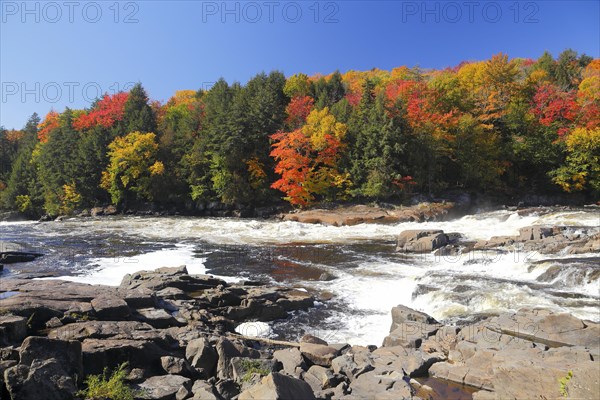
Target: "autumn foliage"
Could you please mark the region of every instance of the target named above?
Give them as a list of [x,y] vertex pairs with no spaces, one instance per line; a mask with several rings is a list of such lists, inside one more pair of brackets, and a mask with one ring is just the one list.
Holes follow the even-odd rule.
[[44,143],[48,141],[48,136],[52,130],[56,129],[61,125],[59,120],[60,114],[54,111],[50,111],[46,116],[44,120],[39,124],[38,129],[38,137],[40,142]]
[[517,198],[519,193],[581,192],[596,202],[600,192],[600,61],[567,49],[555,58],[547,52],[537,59],[509,57],[501,52],[486,60],[461,62],[457,65],[437,70],[402,66],[389,71],[377,69],[309,75],[298,73],[287,77],[280,71],[258,74],[243,85],[220,80],[209,90],[179,90],[166,102],[151,100],[139,83],[128,93],[107,94],[85,110],[50,111],[41,122],[36,114],[19,132],[0,129],[0,143],[3,162],[0,172],[0,200],[5,207],[40,214],[62,212],[109,202],[121,205],[151,201],[163,206],[205,210],[208,204],[221,203],[234,207],[264,205],[283,198],[298,207],[307,207],[319,202],[352,199],[356,201],[400,201],[416,193],[431,197],[451,191],[469,191]]
[[125,104],[128,98],[128,93],[118,93],[111,96],[110,95],[106,95],[100,100],[95,108],[89,112],[81,114],[73,123],[73,127],[78,130],[82,130],[89,129],[95,126],[100,126],[106,128],[111,127],[115,122],[123,119],[124,115]]
[[317,196],[342,191],[348,182],[347,177],[338,170],[338,163],[343,145],[342,141],[348,128],[343,124],[336,121],[334,116],[330,114],[328,108],[321,110],[313,110],[306,119],[306,125],[291,132],[279,132],[271,137],[274,142],[271,154],[277,162],[274,171],[282,177],[272,184],[272,188],[280,190],[286,194],[286,198],[292,205],[305,206],[310,205]]

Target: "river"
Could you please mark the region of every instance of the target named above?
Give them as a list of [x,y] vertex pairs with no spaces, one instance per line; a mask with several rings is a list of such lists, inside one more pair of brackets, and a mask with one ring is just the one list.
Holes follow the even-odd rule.
[[273,337],[294,339],[307,332],[334,342],[380,345],[391,324],[390,309],[399,303],[418,309],[446,322],[466,323],[482,314],[517,309],[524,306],[541,306],[570,312],[579,318],[600,321],[600,254],[586,254],[575,257],[564,254],[543,255],[516,251],[503,254],[475,252],[455,257],[436,257],[432,254],[408,255],[395,252],[395,238],[402,230],[432,228],[461,233],[469,240],[488,239],[492,236],[518,234],[518,228],[536,224],[600,227],[600,215],[597,209],[565,210],[556,209],[522,216],[513,211],[501,210],[481,213],[446,222],[379,224],[365,224],[347,227],[336,227],[270,220],[182,217],[106,217],[94,219],[70,219],[60,222],[0,222],[0,240],[17,243],[46,255],[33,262],[6,266],[2,279],[33,273],[93,284],[118,285],[126,273],[166,266],[187,265],[190,273],[209,273],[233,282],[245,279],[258,280],[307,289],[318,298],[317,307],[307,312],[299,312],[271,325]]

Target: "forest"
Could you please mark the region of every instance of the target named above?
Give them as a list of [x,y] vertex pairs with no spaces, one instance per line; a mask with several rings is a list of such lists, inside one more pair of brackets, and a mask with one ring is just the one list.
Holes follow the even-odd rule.
[[127,93],[106,94],[84,110],[50,111],[43,119],[34,113],[21,130],[0,129],[0,208],[20,211],[31,216],[68,214],[79,209],[112,203],[123,210],[150,203],[166,208],[189,210],[212,201],[233,206],[260,206],[285,201],[300,209],[324,202],[400,201],[415,194],[435,195],[451,189],[490,194],[577,192],[597,202],[600,194],[600,61],[568,49],[555,58],[547,52],[537,59],[510,58],[502,52],[485,61],[467,62],[441,70],[401,67],[387,71],[378,69],[310,76],[300,73],[287,77],[281,72],[259,73],[244,85],[220,80],[208,90],[178,90],[166,103],[151,100],[139,82]]

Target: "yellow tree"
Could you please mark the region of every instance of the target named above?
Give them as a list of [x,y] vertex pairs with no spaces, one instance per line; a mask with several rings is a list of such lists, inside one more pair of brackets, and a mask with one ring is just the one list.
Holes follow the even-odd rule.
[[567,192],[582,191],[587,189],[600,194],[600,127],[593,129],[588,129],[580,127],[572,131],[565,140],[567,148],[567,156],[564,165],[551,173],[554,182],[559,185]]
[[162,162],[156,160],[158,149],[155,133],[150,133],[133,132],[123,137],[118,137],[110,144],[108,153],[109,161],[108,169],[102,173],[101,187],[107,190],[110,194],[114,204],[127,203],[129,191],[135,193],[140,200],[152,200],[151,182],[152,176],[162,175],[164,171],[164,166]]

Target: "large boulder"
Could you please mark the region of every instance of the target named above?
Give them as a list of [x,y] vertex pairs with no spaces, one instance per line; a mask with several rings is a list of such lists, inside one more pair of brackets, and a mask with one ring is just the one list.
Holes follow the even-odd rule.
[[187,346],[185,355],[187,360],[191,366],[197,369],[207,378],[213,376],[215,369],[217,365],[218,357],[217,351],[210,345],[206,339],[202,338],[198,338],[190,341]]
[[307,400],[316,399],[309,384],[301,380],[274,372],[263,378],[260,383],[244,391],[239,395],[238,400]]
[[68,374],[72,376],[83,376],[82,356],[82,344],[78,341],[65,341],[32,336],[25,339],[22,344],[19,353],[21,365],[30,366],[36,360],[42,360],[55,359]]
[[177,375],[165,375],[161,376],[154,376],[149,378],[137,386],[139,394],[136,396],[140,399],[147,400],[176,400],[176,396],[179,390],[183,387],[191,388],[191,382],[189,378]]
[[277,372],[280,368],[279,364],[272,359],[252,359],[241,357],[233,357],[230,362],[232,370],[233,380],[243,389],[250,387],[255,380],[256,384],[262,377],[267,375],[272,372]]
[[161,364],[164,371],[168,374],[175,375],[179,375],[192,378],[192,377],[196,377],[197,373],[187,360],[183,358],[171,356],[162,356],[161,359]]
[[253,349],[246,347],[237,341],[233,341],[223,337],[220,337],[215,346],[218,355],[217,370],[217,377],[220,379],[233,379],[233,373],[230,361],[236,357],[260,358],[260,353]]
[[419,348],[424,340],[436,334],[442,325],[436,324],[429,324],[418,322],[405,322],[399,324],[388,336],[384,338],[383,345],[384,347],[397,346],[402,346],[408,348]]
[[397,242],[396,251],[420,253],[433,251],[446,245],[449,243],[449,237],[441,230],[407,230],[400,233]]
[[392,325],[390,329],[390,332],[396,329],[399,324],[407,322],[417,322],[425,324],[437,324],[437,321],[432,317],[427,314],[410,308],[402,305],[399,305],[392,308],[391,312],[392,318]]
[[96,286],[66,281],[53,280],[6,279],[2,283],[2,291],[18,292],[18,294],[0,300],[0,308],[28,319],[30,327],[35,330],[44,329],[47,322],[53,318],[61,318],[67,315],[89,315],[94,312],[90,303],[92,299],[106,295],[116,295],[116,289],[105,286]]
[[169,287],[177,288],[187,293],[191,293],[201,291],[207,289],[215,288],[221,285],[225,287],[228,285],[225,281],[206,275],[189,275],[186,267],[183,266],[175,268],[161,268],[151,271],[143,271],[126,275],[123,279],[120,286],[121,291],[137,290],[142,288],[149,289],[156,292]]
[[102,373],[105,367],[111,369],[115,368],[121,364],[127,362],[131,368],[138,368],[150,374],[153,373],[160,374],[163,370],[161,360],[163,356],[171,355],[171,350],[163,348],[151,340],[138,340],[111,338],[109,339],[85,339],[82,344],[83,356],[83,363],[85,375]]
[[339,350],[333,347],[326,345],[310,343],[300,343],[300,351],[306,360],[313,364],[322,366],[326,367],[330,367],[333,359],[339,355]]
[[552,227],[536,226],[528,226],[530,227],[519,228],[519,235],[518,239],[522,241],[536,240],[540,240],[554,235],[554,231]]
[[69,374],[65,369],[62,361],[52,358],[45,359],[36,359],[28,365],[24,364],[19,364],[4,371],[4,382],[11,400],[30,400],[34,399],[57,400],[72,400],[75,396],[77,389],[76,377]]
[[24,317],[12,315],[0,315],[0,345],[5,344],[17,344],[21,342],[26,336],[27,332],[27,321]]
[[330,369],[316,365],[314,365],[304,374],[303,378],[311,387],[315,392],[321,390],[335,388],[340,382],[339,377],[334,375]]
[[301,352],[296,348],[289,348],[285,349],[278,350],[273,353],[273,358],[282,364],[283,370],[288,375],[299,378],[302,372],[302,371],[307,369],[307,367]]

